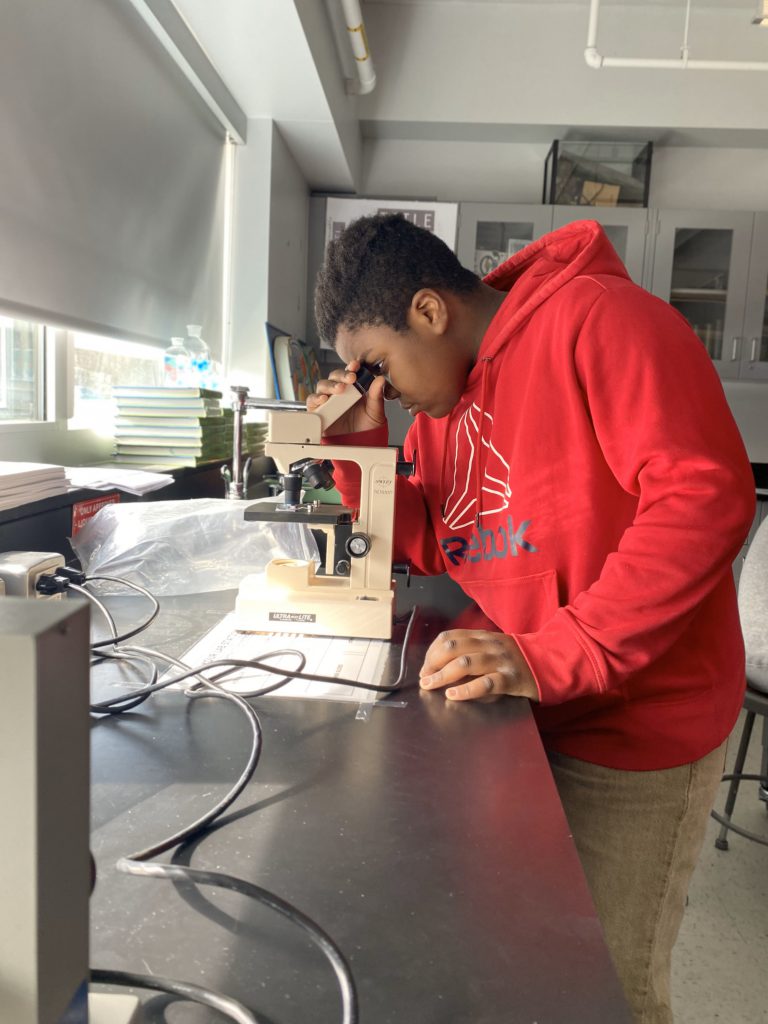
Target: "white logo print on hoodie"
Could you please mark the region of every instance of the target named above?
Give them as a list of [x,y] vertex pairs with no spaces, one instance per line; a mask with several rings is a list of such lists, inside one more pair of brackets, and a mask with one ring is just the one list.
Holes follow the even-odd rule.
[[[481,416],[480,407],[474,402],[459,419],[456,430],[456,447],[452,485],[444,503],[443,521],[452,531],[476,525],[478,513],[481,518],[503,512],[508,508],[511,495],[509,465],[490,441],[494,418],[487,412],[482,413],[482,431],[477,427]],[[474,461],[479,458],[482,475],[481,508],[477,509],[476,479],[477,468]]]

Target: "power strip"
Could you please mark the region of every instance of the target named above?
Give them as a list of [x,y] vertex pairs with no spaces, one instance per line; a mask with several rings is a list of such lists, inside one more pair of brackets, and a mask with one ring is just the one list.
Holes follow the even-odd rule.
[[60,553],[27,551],[0,552],[0,580],[4,586],[4,595],[40,599],[60,598],[62,594],[44,595],[36,590],[37,581],[42,575],[51,574],[65,565],[65,558]]

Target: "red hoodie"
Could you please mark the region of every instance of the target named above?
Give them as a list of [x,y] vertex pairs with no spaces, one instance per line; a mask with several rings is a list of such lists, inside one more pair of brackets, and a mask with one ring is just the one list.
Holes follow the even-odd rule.
[[[448,417],[436,420],[418,413],[404,443],[406,459],[418,451],[416,477],[398,479],[395,556],[423,574],[450,573],[495,627],[515,637],[532,670],[542,699],[533,709],[546,747],[593,763],[624,769],[658,769],[689,763],[717,747],[731,731],[743,701],[744,653],[731,566],[753,521],[755,493],[750,465],[716,373],[702,344],[672,307],[633,284],[599,224],[587,221],[569,225],[534,242],[491,273],[484,282],[509,294],[489,325],[461,400]],[[346,504],[356,505],[359,488],[349,464],[339,464],[335,479]],[[386,428],[333,441],[386,445]]]

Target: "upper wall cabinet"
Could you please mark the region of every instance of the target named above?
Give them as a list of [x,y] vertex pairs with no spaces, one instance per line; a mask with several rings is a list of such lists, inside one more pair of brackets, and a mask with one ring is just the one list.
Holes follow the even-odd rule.
[[459,207],[459,220],[457,254],[462,265],[483,277],[513,254],[529,243],[550,231],[552,226],[552,206],[521,205],[488,203],[461,203]]
[[648,228],[648,210],[616,207],[536,206],[487,203],[461,203],[459,209],[459,225],[457,253],[461,263],[482,277],[527,244],[554,229],[579,220],[595,220],[602,224],[609,238],[636,284],[642,282],[644,258]]
[[[750,255],[755,215],[747,212],[718,212],[657,210],[651,212],[656,217],[653,255],[648,286],[653,293],[669,302],[684,315],[707,349],[721,376],[727,379],[749,376],[749,349],[743,334],[749,277]],[[763,306],[764,308],[766,275],[762,273]]]
[[744,319],[741,368],[742,378],[768,379],[768,213],[760,213],[755,216]]
[[642,284],[646,241],[648,232],[649,210],[644,208],[600,207],[554,206],[553,228],[558,228],[568,223],[580,220],[594,220],[600,222],[635,283]]

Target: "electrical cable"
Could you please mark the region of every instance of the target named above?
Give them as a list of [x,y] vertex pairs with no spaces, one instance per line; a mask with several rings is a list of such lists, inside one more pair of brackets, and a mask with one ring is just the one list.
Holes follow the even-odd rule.
[[[379,685],[302,672],[307,660],[300,651],[276,651],[252,660],[222,659],[191,668],[183,662],[157,651],[133,645],[121,647],[125,640],[137,635],[153,621],[159,610],[159,602],[144,588],[113,577],[91,577],[88,582],[102,580],[126,584],[149,598],[154,604],[152,615],[139,627],[119,637],[111,614],[95,596],[76,584],[69,585],[94,602],[106,617],[113,638],[91,645],[95,647],[113,646],[113,652],[100,652],[99,657],[122,657],[146,662],[154,657],[184,671],[166,681],[157,682],[155,675],[151,684],[95,706],[103,714],[114,708],[127,710],[146,699],[151,693],[195,676],[198,680],[184,691],[187,697],[214,696],[232,701],[246,714],[252,727],[253,739],[246,766],[237,781],[217,804],[194,822],[149,848],[119,859],[117,869],[124,873],[148,877],[157,877],[225,888],[261,902],[304,929],[330,962],[340,987],[344,1024],[357,1024],[359,1019],[356,989],[351,971],[341,951],[319,925],[285,901],[250,882],[228,875],[173,865],[146,863],[151,859],[191,839],[208,828],[237,798],[251,779],[260,758],[263,734],[258,716],[245,699],[273,691],[293,678],[336,684],[346,684],[373,691],[387,693],[398,689],[404,679],[408,647],[417,609],[413,607],[408,618],[402,646],[398,677],[393,684]],[[171,980],[150,977],[151,985],[144,986],[182,996],[194,990],[201,997],[195,1000],[220,1008],[225,1004],[241,1016],[232,1016],[234,1020],[258,1024],[256,1018],[240,1004],[220,994]],[[278,683],[244,694],[236,694],[218,682],[238,668],[252,668],[282,676]],[[263,659],[295,653],[301,660],[300,671],[292,672],[264,664]],[[112,978],[119,984],[139,983],[142,976],[116,972],[93,971],[94,980]],[[220,666],[226,669],[211,678],[201,673]]]
[[191,881],[196,884],[213,886],[247,896],[281,914],[294,924],[302,928],[331,963],[340,988],[343,1014],[342,1024],[358,1024],[359,1016],[357,993],[351,971],[341,951],[331,938],[312,920],[292,905],[265,889],[239,878],[221,873],[183,867],[177,865],[139,864],[124,857],[117,864],[118,869],[126,873],[182,881]]
[[150,860],[203,832],[234,802],[250,780],[258,763],[262,747],[262,729],[257,715],[246,701],[235,694],[221,690],[213,680],[205,680],[205,686],[213,688],[212,694],[234,702],[246,713],[254,728],[254,740],[247,764],[238,781],[216,805],[194,822],[151,847],[121,858],[116,865],[118,870],[127,874],[218,886],[248,896],[278,912],[305,930],[330,962],[340,987],[343,1013],[342,1024],[357,1024],[359,1019],[356,991],[351,971],[341,951],[319,925],[290,904],[264,889],[234,876],[173,865],[146,863]]
[[137,635],[148,627],[158,615],[160,607],[159,603],[151,592],[137,584],[115,577],[99,575],[87,577],[87,582],[103,581],[121,584],[141,594],[153,603],[153,609],[148,619],[131,631],[108,640],[98,641],[91,644],[91,649],[120,643]]
[[[225,661],[206,664],[197,669],[191,669],[187,664],[155,650],[130,645],[118,648],[118,636],[113,617],[103,603],[83,587],[70,582],[70,589],[77,591],[98,607],[105,618],[113,637],[114,652],[100,651],[98,655],[99,659],[128,660],[138,660],[150,666],[153,681],[140,689],[131,691],[109,700],[89,705],[92,713],[118,714],[131,709],[146,700],[151,694],[176,683],[192,674],[199,675],[202,683],[209,682],[200,672],[204,669],[229,664],[228,670],[212,678],[215,682],[238,668],[250,667],[275,671],[257,659],[232,663]],[[158,671],[151,658],[163,660],[173,666],[186,670],[185,674],[157,683]],[[240,694],[244,697],[259,696],[269,693],[290,682],[294,675],[287,672],[279,672],[282,678],[270,686]],[[272,658],[293,654],[300,660],[299,671],[305,666],[306,659],[302,652],[292,649],[286,649],[266,653],[262,658]],[[207,695],[194,687],[185,691],[186,695],[194,697]]]
[[93,969],[89,972],[91,981],[100,984],[155,990],[177,996],[181,999],[212,1007],[239,1024],[261,1024],[257,1017],[241,1003],[231,998],[190,983],[161,978],[154,976],[114,970]]
[[81,594],[98,608],[106,620],[112,636],[112,642],[115,647],[114,652],[100,651],[97,659],[91,661],[91,665],[97,664],[102,660],[137,661],[149,666],[151,680],[144,693],[123,695],[107,702],[91,703],[89,709],[91,713],[116,715],[132,709],[144,702],[153,690],[158,678],[158,668],[143,654],[116,650],[118,633],[113,617],[104,604],[94,595],[78,584],[70,581],[68,588]]

